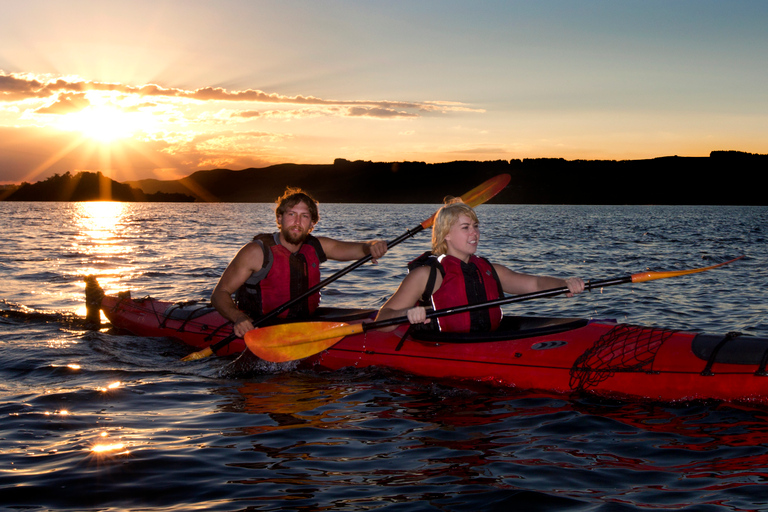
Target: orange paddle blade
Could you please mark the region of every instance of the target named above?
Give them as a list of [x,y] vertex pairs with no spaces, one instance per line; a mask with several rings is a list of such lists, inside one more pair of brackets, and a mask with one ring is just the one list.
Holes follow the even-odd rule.
[[189,354],[180,360],[186,362],[202,359],[213,355],[213,351],[210,346],[199,351]]
[[[507,186],[511,179],[511,175],[507,174],[501,174],[490,179],[461,196],[461,200],[466,204],[474,208],[474,207],[486,202],[497,194]],[[425,230],[433,225],[437,212],[420,224]]]
[[272,362],[286,362],[304,358],[320,352],[330,347],[346,336],[363,332],[363,324],[348,324],[340,322],[304,322],[302,323],[289,323],[254,329],[245,334],[244,339],[248,349],[261,359]]
[[693,269],[670,271],[644,272],[631,275],[631,279],[633,283],[642,282],[673,277],[702,272],[726,265],[740,259],[744,258],[744,255],[741,256],[728,261],[711,266]]

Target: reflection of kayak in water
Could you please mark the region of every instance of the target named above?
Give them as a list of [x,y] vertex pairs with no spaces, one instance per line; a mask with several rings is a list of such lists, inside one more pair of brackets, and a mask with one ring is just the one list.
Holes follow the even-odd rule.
[[297,379],[288,373],[280,375],[270,375],[268,379],[256,381],[246,381],[238,388],[231,403],[222,406],[222,410],[258,415],[267,415],[273,421],[255,424],[247,423],[237,428],[250,434],[255,434],[295,427],[327,428],[333,422],[338,408],[327,406],[331,404],[340,404],[344,402],[345,394],[343,389],[336,386],[323,386],[327,381],[316,377],[312,378]]
[[[86,279],[86,305],[88,309],[88,317],[93,323],[98,323],[99,308],[114,327],[138,336],[175,338],[198,350],[208,347],[232,335],[232,324],[215,310],[210,303],[196,302],[173,303],[148,297],[133,299],[129,292],[121,292],[115,295],[106,295],[99,285],[95,277],[89,276]],[[353,321],[371,318],[376,314],[376,310],[341,309],[320,307],[313,317],[319,320]],[[242,339],[237,338],[220,349],[215,355],[223,356],[240,353],[247,349]]]
[[[324,370],[336,370],[347,367],[386,367],[428,377],[480,381],[497,385],[562,393],[585,391],[612,397],[636,397],[667,401],[698,399],[748,400],[768,403],[768,339],[735,334],[715,335],[572,318],[514,317],[505,317],[497,332],[477,334],[441,333],[415,330],[405,336],[407,325],[390,332],[372,330],[344,337],[326,350],[302,360],[300,366]],[[142,336],[158,336],[176,338],[197,349],[204,348],[231,335],[231,325],[208,305],[199,303],[175,304],[150,298],[131,299],[129,294],[103,295],[98,292],[87,294],[87,302],[97,303],[114,327]],[[355,324],[371,318],[375,311],[322,309],[318,318]],[[245,349],[244,342],[237,338],[217,355],[240,353]]]

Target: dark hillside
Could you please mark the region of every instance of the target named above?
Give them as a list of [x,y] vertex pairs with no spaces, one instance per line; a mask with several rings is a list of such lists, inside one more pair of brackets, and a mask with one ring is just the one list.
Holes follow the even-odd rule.
[[306,189],[322,202],[367,203],[436,203],[447,195],[461,195],[486,179],[501,173],[512,175],[511,185],[491,201],[497,203],[534,204],[699,204],[766,205],[768,200],[756,182],[768,166],[768,156],[736,152],[714,152],[708,157],[663,157],[654,159],[617,161],[601,160],[528,159],[507,161],[459,161],[435,164],[416,162],[383,163],[379,162],[337,160],[331,165],[308,165],[282,164],[260,169],[199,171],[182,180],[172,181],[143,180],[128,183],[149,193],[162,191],[194,195],[201,200],[236,202],[271,202],[282,193],[286,186],[296,186]]
[[24,183],[17,188],[8,190],[6,196],[0,199],[10,201],[81,201],[108,200],[132,202],[161,201],[169,202],[194,201],[194,197],[172,193],[158,193],[148,194],[137,188],[111,180],[100,173],[81,172],[74,175],[67,173],[63,175],[55,175],[45,180],[34,184]]
[[717,151],[706,157],[666,157],[644,160],[602,160],[528,159],[505,161],[460,161],[432,164],[420,162],[381,162],[336,160],[333,164],[317,165],[284,164],[238,171],[222,169],[195,172],[186,178],[170,181],[146,180],[117,183],[99,173],[85,173],[58,175],[37,183],[5,188],[0,199],[26,201],[78,201],[108,199],[123,201],[170,201],[273,202],[287,186],[302,187],[322,202],[356,203],[440,203],[445,196],[464,194],[487,179],[506,172],[513,177],[508,187],[492,199],[491,203],[526,204],[601,204],[768,205],[768,201],[760,178],[768,168],[768,156],[731,151]]

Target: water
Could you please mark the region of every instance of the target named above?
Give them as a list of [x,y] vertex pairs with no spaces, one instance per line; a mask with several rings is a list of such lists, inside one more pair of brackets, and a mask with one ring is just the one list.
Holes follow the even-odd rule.
[[[618,402],[586,396],[558,396],[455,382],[437,382],[380,369],[318,374],[277,364],[245,379],[228,373],[229,360],[211,358],[191,363],[179,362],[190,350],[172,340],[141,338],[85,329],[82,276],[95,273],[108,292],[130,289],[134,297],[149,295],[168,300],[206,300],[230,258],[253,234],[275,228],[270,204],[0,203],[2,242],[0,246],[0,506],[7,510],[303,510],[451,511],[504,510],[754,510],[768,507],[764,486],[768,478],[768,408],[751,404]],[[703,267],[746,253],[746,258],[721,269],[686,277],[608,288],[569,299],[550,299],[507,306],[507,312],[610,318],[641,324],[722,333],[733,331],[768,337],[766,242],[768,207],[743,207],[479,206],[482,234],[481,253],[522,272],[601,279],[643,271]],[[346,239],[393,239],[427,218],[438,205],[351,205],[323,204],[317,234]],[[407,262],[428,248],[428,232],[397,245],[377,266],[366,265],[327,287],[322,299],[327,306],[380,307],[399,284]],[[335,263],[323,266],[325,277],[345,265]]]

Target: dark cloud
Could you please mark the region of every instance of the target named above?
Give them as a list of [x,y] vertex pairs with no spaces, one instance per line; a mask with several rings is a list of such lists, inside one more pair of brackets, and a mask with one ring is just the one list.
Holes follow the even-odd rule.
[[42,98],[49,97],[50,93],[42,90],[44,85],[36,80],[19,78],[13,75],[0,74],[0,100],[7,101],[17,101],[32,98]]

